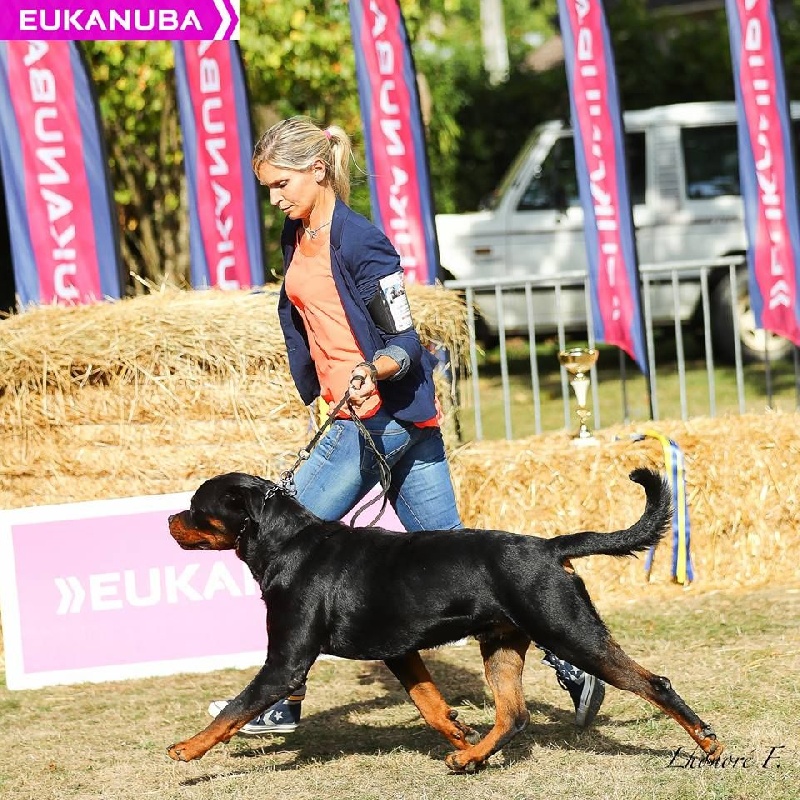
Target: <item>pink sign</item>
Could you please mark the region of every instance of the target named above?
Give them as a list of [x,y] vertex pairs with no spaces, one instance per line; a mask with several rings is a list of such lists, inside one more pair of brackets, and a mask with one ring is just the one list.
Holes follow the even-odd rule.
[[741,126],[746,130],[749,146],[742,146],[742,183],[750,250],[749,257],[758,292],[750,293],[757,324],[800,345],[800,301],[798,297],[797,277],[800,272],[800,233],[798,229],[797,194],[791,146],[791,133],[781,61],[780,45],[775,26],[772,4],[769,0],[736,0],[727,4],[729,17],[738,14],[731,29],[735,73],[738,77],[737,94]]
[[246,121],[238,118],[234,74],[237,52],[224,42],[197,41],[187,43],[182,50],[189,96],[188,109],[193,119],[183,121],[194,140],[191,152],[196,162],[186,165],[194,173],[192,183],[203,253],[208,266],[208,283],[223,289],[236,289],[253,285],[252,270],[248,255],[245,204],[245,180],[252,180],[252,174],[243,175],[240,154],[240,144],[248,138],[250,132],[239,129]]
[[400,256],[400,263],[408,283],[433,283],[436,277],[435,231],[428,180],[428,169],[416,85],[416,78],[402,12],[396,0],[353,0],[349,3],[364,128],[369,161],[371,192],[376,223],[388,237]]
[[230,550],[220,553],[183,551],[168,534],[167,516],[188,507],[190,493],[14,510],[0,513],[0,604],[2,608],[7,682],[9,689],[29,689],[46,685],[204,671],[226,667],[243,667],[263,663],[266,649],[265,608],[256,585],[245,565]]
[[634,234],[623,150],[624,140],[611,41],[601,0],[559,0],[558,6],[562,25],[575,138],[576,158],[584,216],[596,340],[618,346],[636,360],[643,372],[648,372],[639,305],[639,283]]
[[[48,685],[103,681],[262,665],[266,654],[265,606],[248,568],[230,551],[183,551],[168,533],[168,516],[188,507],[192,493],[182,493],[0,511],[0,594],[8,689],[31,689]],[[378,524],[391,529],[403,530],[389,506]],[[381,505],[377,501],[358,521],[363,524],[370,521]]]

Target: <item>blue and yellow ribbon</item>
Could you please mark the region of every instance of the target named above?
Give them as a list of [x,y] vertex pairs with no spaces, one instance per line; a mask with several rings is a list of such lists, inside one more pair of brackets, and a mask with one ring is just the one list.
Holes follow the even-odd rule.
[[[662,446],[664,454],[666,472],[672,489],[674,513],[672,523],[673,541],[672,577],[675,582],[685,586],[695,580],[690,551],[690,524],[688,502],[686,491],[685,462],[682,450],[675,441],[654,430],[648,430],[641,434],[635,434],[632,438],[637,442],[647,437],[658,440]],[[655,546],[648,551],[645,563],[645,568],[648,578],[651,572],[655,551]]]

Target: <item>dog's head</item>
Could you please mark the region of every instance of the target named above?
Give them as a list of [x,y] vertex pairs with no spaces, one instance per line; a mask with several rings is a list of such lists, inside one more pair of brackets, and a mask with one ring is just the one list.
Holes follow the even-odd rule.
[[182,549],[226,550],[238,548],[240,540],[251,527],[257,528],[267,493],[275,488],[275,483],[242,473],[227,473],[207,480],[198,488],[192,498],[189,509],[169,517],[169,532]]

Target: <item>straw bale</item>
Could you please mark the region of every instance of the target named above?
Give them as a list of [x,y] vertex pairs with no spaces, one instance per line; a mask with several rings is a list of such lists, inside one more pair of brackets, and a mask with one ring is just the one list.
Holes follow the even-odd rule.
[[[159,292],[121,301],[69,308],[41,307],[0,321],[0,334],[0,426],[40,427],[50,424],[79,424],[87,419],[96,422],[148,422],[168,416],[219,416],[221,406],[230,410],[225,413],[252,415],[280,406],[281,413],[304,418],[305,411],[292,384],[277,315],[277,289],[254,292],[188,292],[165,287]],[[426,345],[445,345],[456,363],[467,339],[465,308],[457,296],[438,287],[412,286],[408,290],[415,321]]]
[[[277,289],[254,292],[187,292],[164,287],[153,294],[94,306],[36,308],[0,322],[0,436],[0,508],[187,490],[209,475],[233,469],[276,475],[290,466],[313,433],[308,412],[299,399],[291,378],[277,315]],[[410,286],[409,296],[416,325],[426,346],[445,346],[456,364],[467,340],[466,310],[457,296],[438,287]],[[441,378],[436,378],[446,414],[446,430],[454,437],[453,405]]]
[[[660,443],[654,439],[633,442],[630,435],[653,429],[675,440],[684,452],[691,531],[691,550],[696,574],[695,585],[708,589],[725,585],[754,585],[768,581],[800,584],[800,440],[797,436],[800,414],[771,413],[618,426],[598,431],[599,447],[576,447],[565,432],[512,441],[471,443],[452,453],[451,460],[462,516],[468,526],[500,528],[547,537],[582,530],[610,531],[630,526],[644,510],[643,490],[627,478],[630,470],[646,465],[664,471],[664,456]],[[622,595],[635,596],[647,583],[642,559],[616,560],[601,556],[582,560],[575,565],[595,597]],[[657,550],[650,583],[669,585],[672,548],[670,532]]]

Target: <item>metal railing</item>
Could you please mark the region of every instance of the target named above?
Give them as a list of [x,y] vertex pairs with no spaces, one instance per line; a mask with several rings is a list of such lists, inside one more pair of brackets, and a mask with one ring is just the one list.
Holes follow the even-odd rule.
[[[732,341],[725,347],[733,362],[724,364],[716,357],[712,323],[712,294],[726,280],[735,306],[746,277],[741,256],[711,261],[688,261],[641,265],[642,311],[650,374],[646,378],[620,350],[617,377],[611,378],[604,367],[603,392],[614,382],[620,395],[620,409],[614,421],[631,421],[631,386],[643,387],[648,397],[643,415],[653,420],[680,415],[683,421],[693,416],[690,406],[703,404],[703,415],[718,416],[717,385],[718,369],[728,376],[732,370],[736,391],[735,404],[726,403],[725,413],[774,408],[779,394],[783,408],[800,409],[800,364],[797,347],[791,347],[788,358],[773,359],[766,348],[758,365],[746,365],[740,339],[739,314],[732,312]],[[576,341],[595,347],[592,319],[592,306],[585,273],[576,271],[556,277],[522,276],[500,279],[447,280],[444,287],[461,292],[466,302],[469,330],[469,380],[475,439],[483,439],[482,374],[488,370],[477,331],[488,302],[493,304],[492,318],[496,320],[496,360],[492,370],[498,369],[502,401],[503,436],[514,439],[513,408],[523,404],[533,411],[533,433],[538,434],[561,427],[544,420],[542,409],[542,379],[559,369],[564,428],[574,427],[569,376],[551,353],[544,364],[539,351],[548,343],[562,351]],[[515,359],[514,399],[512,393],[509,354],[510,335],[528,340],[524,381],[520,359]],[[591,371],[592,423],[601,428],[600,385],[597,365]],[[505,322],[507,304],[512,298],[518,311],[524,302],[525,323],[510,330]],[[659,386],[669,381],[674,397],[676,375],[679,412],[671,401],[663,418]],[[582,294],[583,319],[576,325],[575,292]],[[689,330],[698,353],[688,357],[686,335]],[[668,357],[659,352],[662,340],[672,332]],[[560,312],[568,295],[571,303],[566,325]],[[548,324],[541,325],[542,302],[548,304]],[[523,382],[529,402],[518,397]],[[693,297],[691,313],[687,310],[686,295]],[[781,380],[780,392],[776,392],[776,376]],[[705,387],[700,398],[700,381]]]

